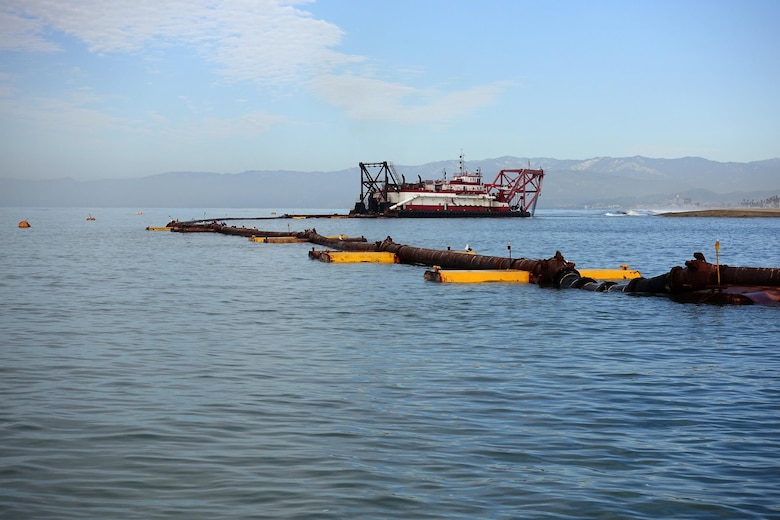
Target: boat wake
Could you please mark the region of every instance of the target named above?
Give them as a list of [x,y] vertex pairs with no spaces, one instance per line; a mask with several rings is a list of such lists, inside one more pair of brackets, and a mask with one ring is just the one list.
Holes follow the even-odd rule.
[[606,212],[603,216],[612,217],[621,217],[632,216],[637,217],[652,216],[657,214],[658,212],[651,210],[629,210],[625,211],[614,211]]

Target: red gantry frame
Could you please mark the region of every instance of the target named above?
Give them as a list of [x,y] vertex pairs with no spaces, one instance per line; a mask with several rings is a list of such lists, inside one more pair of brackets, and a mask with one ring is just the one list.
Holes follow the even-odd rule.
[[540,195],[544,173],[542,169],[535,170],[527,168],[521,169],[506,169],[499,172],[493,182],[485,185],[492,190],[497,190],[496,199],[502,202],[507,202],[513,210],[519,209],[534,214],[537,202]]

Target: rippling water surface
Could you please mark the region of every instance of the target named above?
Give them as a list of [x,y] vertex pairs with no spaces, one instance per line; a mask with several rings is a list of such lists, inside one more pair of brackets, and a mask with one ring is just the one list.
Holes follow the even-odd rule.
[[[530,285],[454,285],[425,282],[421,266],[325,264],[307,259],[309,244],[263,245],[235,237],[145,231],[174,219],[203,218],[202,210],[90,210],[97,220],[86,222],[87,209],[0,209],[0,518],[307,518],[780,518],[780,310],[776,307],[719,307],[675,304],[664,298],[545,289]],[[315,228],[322,234],[344,234],[438,249],[471,247],[481,253],[505,256],[510,241],[513,257],[548,258],[559,250],[579,267],[616,267],[624,262],[647,276],[662,274],[701,251],[713,262],[715,240],[721,243],[720,262],[735,266],[780,267],[780,219],[669,219],[651,216],[607,217],[603,213],[540,211],[536,218],[512,220],[277,220],[239,223],[277,230]],[[268,215],[270,210],[208,210],[208,217]],[[32,228],[15,227],[25,217]]]

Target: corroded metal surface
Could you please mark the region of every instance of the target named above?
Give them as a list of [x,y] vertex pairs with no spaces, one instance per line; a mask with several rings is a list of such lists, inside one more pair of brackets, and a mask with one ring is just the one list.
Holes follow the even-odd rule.
[[708,263],[702,253],[694,253],[694,259],[685,262],[686,268],[677,267],[672,269],[669,274],[669,289],[672,294],[704,289],[711,286],[726,285],[755,286],[761,285],[770,286],[780,286],[780,268],[733,267]]
[[521,258],[513,259],[502,257],[463,253],[449,250],[438,250],[417,247],[395,243],[390,236],[381,242],[369,243],[344,243],[318,235],[315,230],[309,230],[306,235],[310,242],[330,248],[355,251],[382,251],[396,253],[400,263],[430,266],[436,266],[446,269],[516,269],[530,272],[535,283],[544,284],[552,284],[557,274],[563,270],[574,270],[574,264],[565,260],[559,251],[551,259],[535,260]]
[[171,221],[165,226],[170,228],[174,232],[186,233],[201,232],[206,232],[249,237],[253,236],[272,237],[277,237],[298,236],[298,233],[290,232],[262,231],[255,228],[251,228],[231,226],[226,225],[224,222],[212,221],[208,222],[196,221],[178,222],[180,221]]
[[780,303],[780,268],[731,267],[726,265],[718,265],[707,262],[703,255],[697,252],[693,259],[685,262],[685,267],[675,266],[667,273],[651,278],[637,278],[624,283],[598,282],[592,279],[580,277],[576,271],[565,272],[555,284],[561,288],[577,288],[597,291],[622,292],[632,294],[665,295],[674,301],[682,303],[697,303],[743,305],[750,304],[775,305]]
[[345,241],[338,238],[333,238],[320,235],[314,229],[302,232],[300,236],[307,239],[309,242],[331,249],[350,251],[376,252],[381,251],[378,246],[379,242],[349,241]]
[[[575,268],[575,264],[566,260],[559,250],[549,259],[508,258],[445,250],[428,249],[395,243],[391,237],[375,242],[367,242],[364,238],[348,239],[322,236],[312,229],[301,232],[279,232],[232,226],[215,221],[196,221],[184,222],[172,221],[165,225],[175,232],[207,232],[250,237],[288,237],[306,241],[333,250],[394,253],[400,263],[452,269],[479,270],[514,269],[531,272],[530,283],[562,289],[578,289],[599,292],[619,292],[638,295],[664,295],[677,302],[743,305],[747,304],[780,305],[780,268],[736,267],[708,263],[701,253],[694,253],[694,259],[685,262],[685,267],[675,266],[669,272],[650,278],[636,278],[625,281],[601,281],[582,276]],[[318,259],[323,252],[312,249],[308,255]]]

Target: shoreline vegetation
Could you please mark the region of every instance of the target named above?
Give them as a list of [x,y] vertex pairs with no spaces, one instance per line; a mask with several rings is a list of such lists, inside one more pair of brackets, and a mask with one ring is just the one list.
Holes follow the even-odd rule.
[[741,218],[760,217],[764,218],[771,217],[775,218],[780,217],[780,209],[760,208],[731,208],[727,209],[712,209],[685,211],[676,211],[661,213],[657,216],[670,217],[720,217]]

